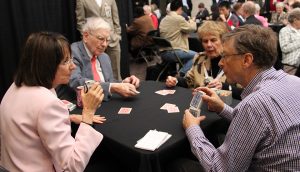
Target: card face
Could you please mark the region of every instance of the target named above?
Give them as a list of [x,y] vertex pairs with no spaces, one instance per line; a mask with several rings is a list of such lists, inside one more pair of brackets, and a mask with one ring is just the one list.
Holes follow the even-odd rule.
[[132,109],[132,108],[125,107],[121,107],[118,113],[119,114],[130,114],[130,113]]
[[165,90],[159,90],[154,93],[162,95],[164,96],[169,94],[173,94],[177,91],[175,90],[169,90],[163,89]]
[[176,105],[168,103],[166,103],[159,109],[163,109],[166,110],[171,107],[175,107]]
[[176,113],[180,112],[178,107],[176,106],[174,107],[170,107],[167,109],[168,113]]

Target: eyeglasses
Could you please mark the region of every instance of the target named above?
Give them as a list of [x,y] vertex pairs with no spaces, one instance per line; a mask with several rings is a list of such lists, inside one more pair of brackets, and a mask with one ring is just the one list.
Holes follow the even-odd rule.
[[234,54],[226,54],[222,53],[220,54],[221,58],[226,58],[227,56],[231,56],[244,55],[242,53]]
[[97,36],[93,34],[90,32],[89,33],[90,35],[96,38],[99,42],[100,43],[102,44],[103,43],[106,41],[106,43],[109,43],[111,41],[109,40],[111,39],[100,36]]
[[61,64],[64,65],[71,65],[69,64],[73,63],[74,58],[72,57],[68,58],[68,59],[63,61]]

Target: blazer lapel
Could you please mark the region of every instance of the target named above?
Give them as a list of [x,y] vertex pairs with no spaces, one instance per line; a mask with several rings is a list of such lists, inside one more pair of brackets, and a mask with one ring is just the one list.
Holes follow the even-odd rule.
[[[82,41],[81,41],[79,45],[79,49],[81,54],[82,60],[84,64],[90,64],[90,57],[89,57],[85,48]],[[92,69],[91,70],[91,65],[85,65],[88,67],[82,70],[85,70],[88,76],[88,78],[93,78]]]

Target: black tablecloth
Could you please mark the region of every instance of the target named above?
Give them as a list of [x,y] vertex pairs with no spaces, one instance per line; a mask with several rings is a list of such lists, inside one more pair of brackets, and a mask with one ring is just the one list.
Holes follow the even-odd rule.
[[[163,89],[167,89],[164,83],[149,81],[144,81],[138,90],[142,93],[132,98],[123,98],[114,94],[110,101],[102,103],[101,107],[97,111],[96,113],[106,117],[107,121],[103,124],[95,125],[95,129],[102,133],[104,135],[104,139],[101,144],[101,149],[108,149],[112,156],[117,157],[133,171],[139,171],[144,172],[157,171],[155,172],[163,171],[163,164],[170,160],[179,156],[185,151],[189,151],[189,144],[182,126],[182,119],[185,109],[189,108],[189,104],[192,97],[192,91],[189,89],[178,87],[172,88],[176,90],[175,94],[163,96],[154,92]],[[158,149],[154,151],[147,151],[135,148],[134,146],[138,140],[144,136],[149,130],[155,130],[167,132],[173,136]],[[216,113],[208,112],[206,106],[203,106],[201,115],[202,114],[206,115],[206,120],[201,123],[201,126],[204,130],[217,121],[221,119]],[[179,113],[169,113],[165,110],[159,108],[166,103],[170,103],[175,104],[179,107],[180,111]],[[128,107],[133,109],[129,115],[121,115],[117,114],[121,107]],[[80,109],[76,109],[75,112],[80,112]]]

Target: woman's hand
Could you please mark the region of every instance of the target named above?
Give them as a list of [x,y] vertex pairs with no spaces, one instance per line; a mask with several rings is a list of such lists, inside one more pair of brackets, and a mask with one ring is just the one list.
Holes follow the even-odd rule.
[[[70,121],[76,124],[80,124],[80,123],[82,120],[82,115],[77,114],[73,114],[71,115],[70,116]],[[99,123],[99,124],[104,122],[105,121],[106,121],[105,117],[98,115],[94,115],[93,118],[93,123]]]
[[84,93],[84,90],[81,90],[81,94],[83,106],[82,117],[82,121],[84,121],[86,123],[92,124],[94,115],[97,109],[101,103],[104,97],[103,90],[99,83],[97,82],[96,82],[89,88],[87,93]]

